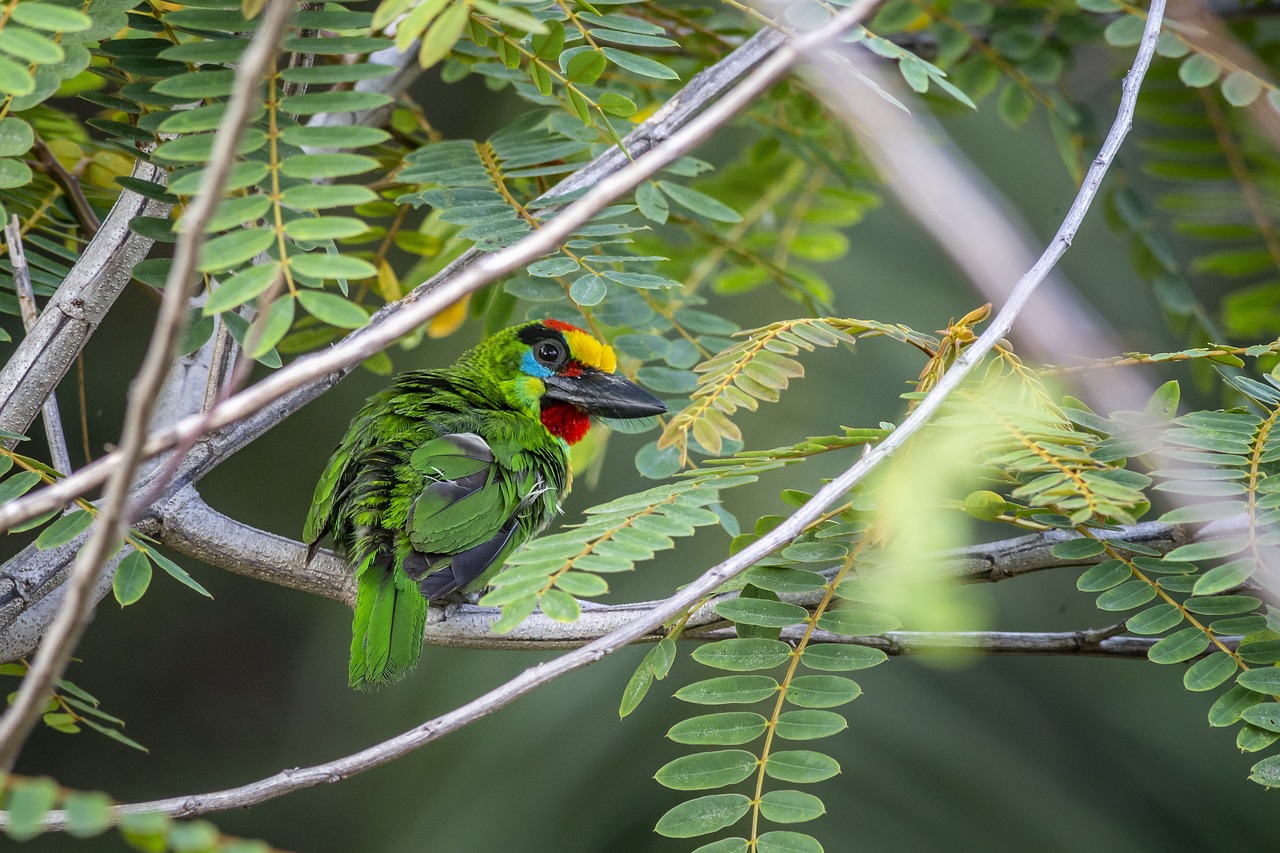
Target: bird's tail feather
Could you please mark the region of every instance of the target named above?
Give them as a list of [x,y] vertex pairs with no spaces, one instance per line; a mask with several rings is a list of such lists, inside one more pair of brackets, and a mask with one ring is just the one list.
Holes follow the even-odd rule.
[[357,595],[349,671],[349,684],[354,687],[370,689],[402,679],[415,667],[421,654],[423,633],[428,606],[416,584],[406,574],[387,565],[384,555],[369,555],[361,565],[357,575]]

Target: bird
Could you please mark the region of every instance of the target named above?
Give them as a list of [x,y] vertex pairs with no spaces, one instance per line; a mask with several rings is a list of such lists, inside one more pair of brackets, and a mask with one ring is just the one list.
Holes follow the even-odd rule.
[[570,323],[549,319],[518,324],[488,336],[448,368],[402,372],[355,415],[318,481],[304,529],[309,563],[326,534],[352,569],[358,586],[347,680],[353,688],[368,690],[401,680],[418,664],[429,601],[452,600],[483,590],[506,557],[544,529],[556,515],[571,486],[569,448],[586,436],[595,417],[634,419],[665,413],[665,402],[619,374],[612,347]]

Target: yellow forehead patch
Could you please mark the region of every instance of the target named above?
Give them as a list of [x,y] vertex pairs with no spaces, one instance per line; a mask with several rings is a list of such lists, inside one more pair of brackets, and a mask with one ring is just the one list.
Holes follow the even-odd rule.
[[585,366],[592,367],[606,373],[613,373],[616,369],[616,357],[613,349],[584,331],[573,329],[562,332],[570,348],[573,358]]

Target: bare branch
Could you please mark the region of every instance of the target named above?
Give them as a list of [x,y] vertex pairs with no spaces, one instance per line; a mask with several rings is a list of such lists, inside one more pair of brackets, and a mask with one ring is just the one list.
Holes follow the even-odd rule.
[[[0,429],[23,435],[132,276],[133,267],[148,254],[154,241],[130,231],[129,222],[138,215],[167,216],[170,206],[124,189],[103,224],[45,308],[41,316],[0,372]],[[158,167],[139,159],[131,174],[133,178],[163,184],[165,172]],[[48,509],[67,503],[65,499],[54,502]]]
[[293,8],[293,0],[270,0],[260,25],[236,72],[231,98],[215,139],[209,165],[202,178],[200,188],[181,221],[181,229],[155,329],[138,376],[131,387],[118,454],[122,461],[113,471],[91,536],[79,553],[66,586],[65,597],[10,708],[0,720],[0,770],[8,773],[37,719],[53,684],[60,678],[97,598],[93,595],[109,556],[118,549],[128,523],[130,486],[141,459],[148,428],[162,386],[175,356],[175,349],[185,323],[187,304],[206,225],[218,204],[234,161],[234,152],[250,115],[255,94]]
[[[354,607],[356,586],[344,561],[326,551],[320,551],[308,565],[305,544],[245,525],[210,508],[190,486],[156,509],[160,524],[149,532],[163,544],[206,563],[248,577],[324,597]],[[424,640],[427,645],[491,649],[566,649],[580,647],[665,604],[662,600],[606,605],[584,600],[580,619],[572,623],[561,623],[536,612],[510,633],[498,635],[490,631],[499,609],[468,604],[432,605]],[[938,556],[938,576],[959,583],[991,583],[1049,569],[1093,564],[1104,557],[1070,561],[1052,556],[1051,549],[1060,542],[1080,537],[1072,531],[1053,531],[961,548]],[[1198,539],[1188,526],[1149,522],[1097,533],[1100,539],[1136,543],[1163,553]],[[690,632],[723,624],[723,619],[713,611],[717,598],[691,615],[686,625]],[[810,607],[816,604],[821,594],[783,596],[786,601]]]
[[[1164,7],[1164,0],[1153,0],[1139,50],[1124,85],[1121,107],[1099,155],[1053,243],[1020,282],[987,331],[963,353],[918,406],[888,438],[820,490],[787,519],[736,554],[712,568],[648,614],[583,647],[546,664],[540,664],[486,694],[446,714],[357,753],[313,767],[287,771],[249,785],[213,793],[118,807],[112,813],[117,818],[131,811],[187,816],[252,805],[290,792],[340,780],[391,761],[491,713],[548,682],[590,664],[636,640],[688,608],[742,571],[794,538],[928,422],[946,396],[1009,330],[1021,307],[1067,247],[1096,194],[1099,184],[1128,130],[1142,80],[1154,51]],[[851,5],[818,30],[786,44],[717,105],[738,102],[740,92],[758,93],[788,67],[816,51],[874,7],[873,1]],[[621,172],[616,178],[652,160],[655,150]],[[548,230],[574,210],[572,205]],[[692,122],[689,131],[711,112]]]
[[[13,268],[13,278],[25,331],[29,334],[38,321],[39,313],[22,239],[20,221],[15,214],[5,228],[6,241]],[[61,473],[69,473],[72,469],[56,395],[51,393],[42,406],[42,414],[53,468]]]

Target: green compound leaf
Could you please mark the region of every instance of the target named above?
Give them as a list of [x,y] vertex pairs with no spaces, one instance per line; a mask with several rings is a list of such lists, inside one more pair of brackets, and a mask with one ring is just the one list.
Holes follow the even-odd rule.
[[1160,634],[1180,624],[1183,620],[1183,612],[1174,604],[1159,604],[1129,618],[1126,622],[1126,629],[1133,633],[1145,635],[1153,635]]
[[725,712],[694,717],[677,723],[667,733],[667,737],[675,742],[690,745],[739,745],[751,742],[763,734],[767,727],[767,721],[762,715],[752,712]]
[[1130,566],[1117,558],[1099,563],[1083,573],[1077,581],[1077,589],[1083,592],[1100,592],[1113,588],[1131,578],[1132,572]]
[[654,831],[661,835],[674,838],[688,838],[711,833],[730,826],[746,814],[750,807],[750,800],[743,794],[719,794],[705,796],[683,803],[671,809],[658,821]]
[[152,565],[145,552],[133,551],[120,561],[113,578],[113,595],[122,607],[136,603],[144,595],[150,584],[152,577]]
[[303,290],[297,294],[298,303],[313,316],[325,323],[342,328],[353,329],[361,328],[369,323],[369,317],[364,308],[338,295],[321,291]]
[[808,611],[798,605],[767,599],[740,598],[722,600],[713,607],[716,613],[736,623],[771,628],[780,628],[804,622],[809,616]]
[[110,811],[113,801],[108,795],[98,792],[68,792],[65,797],[62,806],[66,814],[66,832],[76,838],[88,838],[104,832],[110,825]]
[[791,831],[771,831],[760,836],[757,840],[756,853],[823,853],[823,847],[818,841],[810,836]]
[[1195,627],[1188,627],[1166,637],[1157,642],[1148,652],[1148,658],[1153,662],[1162,664],[1179,663],[1195,657],[1204,651],[1210,643],[1210,638],[1204,631]]
[[765,639],[730,639],[707,644],[695,650],[692,655],[695,660],[705,665],[719,669],[741,672],[772,668],[779,665],[788,659],[792,653],[792,648],[786,643],[777,640]]
[[1105,553],[1105,546],[1103,542],[1089,538],[1078,538],[1055,544],[1051,549],[1051,554],[1059,559],[1070,560],[1086,559]]
[[805,792],[790,790],[770,791],[763,795],[760,802],[761,815],[767,819],[776,823],[798,823],[813,820],[825,813],[825,806],[819,798]]
[[780,781],[795,783],[813,783],[829,779],[841,772],[839,763],[834,759],[824,754],[810,750],[787,750],[770,753],[765,766],[765,772],[769,776]]
[[210,293],[203,310],[204,314],[208,316],[234,309],[265,292],[276,280],[279,275],[280,266],[276,261],[253,266],[239,273],[221,284]]
[[1259,694],[1274,695],[1280,694],[1280,668],[1274,667],[1252,669],[1241,673],[1237,679],[1237,685]]
[[747,675],[743,676],[725,676],[699,681],[679,689],[675,694],[676,698],[694,704],[712,705],[725,704],[744,704],[760,701],[774,694],[779,688],[777,681],[770,677],[759,675]]
[[827,631],[845,636],[873,636],[897,629],[901,624],[897,618],[881,612],[842,607],[824,613],[817,622],[817,627]]
[[60,518],[41,532],[36,541],[37,549],[44,550],[65,544],[76,538],[93,523],[93,515],[85,510],[78,510]]
[[5,808],[8,813],[8,822],[4,830],[13,840],[24,841],[35,837],[43,832],[43,822],[45,817],[54,806],[58,795],[58,786],[50,778],[43,777],[34,779],[15,780],[10,783],[8,793],[5,799]]
[[676,790],[703,790],[723,787],[738,783],[753,774],[759,762],[753,753],[743,750],[718,750],[678,758],[668,763],[657,771],[654,778],[663,786]]
[[834,735],[846,729],[848,725],[844,717],[837,713],[823,710],[790,710],[780,715],[775,725],[775,734],[780,738],[801,741],[819,739]]
[[1280,756],[1271,756],[1253,765],[1249,778],[1251,781],[1270,788],[1280,787]]
[[806,675],[793,678],[787,688],[787,700],[795,705],[807,708],[830,708],[845,704],[857,698],[862,692],[860,687],[856,682],[842,676],[820,675]]
[[852,671],[870,668],[885,662],[888,658],[887,654],[879,649],[855,645],[817,644],[806,647],[801,657],[802,664],[812,669],[827,671]]

